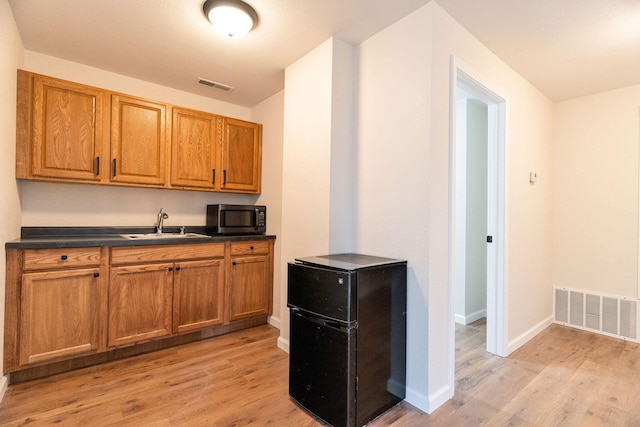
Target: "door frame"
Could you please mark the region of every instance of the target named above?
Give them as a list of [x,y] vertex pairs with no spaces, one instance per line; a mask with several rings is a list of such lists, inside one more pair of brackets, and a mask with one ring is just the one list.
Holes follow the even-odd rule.
[[493,242],[487,244],[487,351],[498,356],[506,356],[508,350],[506,331],[507,320],[506,245],[506,205],[506,177],[507,170],[506,159],[507,99],[499,88],[452,54],[450,62],[450,70],[449,167],[449,282],[448,351],[449,381],[452,391],[455,384],[455,293],[457,252],[464,249],[456,246],[457,216],[456,189],[457,182],[456,159],[457,152],[456,141],[457,90],[459,86],[488,105],[488,155],[487,234],[493,237]]

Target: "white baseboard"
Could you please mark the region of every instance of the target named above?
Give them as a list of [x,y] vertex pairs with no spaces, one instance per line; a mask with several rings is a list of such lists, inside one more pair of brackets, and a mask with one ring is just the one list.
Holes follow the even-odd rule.
[[2,401],[6,391],[8,387],[8,377],[5,375],[0,377],[0,402]]
[[508,343],[507,352],[504,356],[505,357],[512,353],[526,343],[545,329],[553,323],[553,317],[549,315],[549,317],[540,322],[536,325],[527,331]]
[[465,316],[466,315],[455,314],[455,322],[463,325],[467,325],[487,316],[486,309],[482,309],[470,314]]
[[277,340],[277,347],[287,353],[289,353],[289,340],[284,338],[281,335]]
[[279,318],[273,316],[269,316],[268,319],[268,323],[278,329],[280,329],[280,322],[281,322]]
[[453,397],[453,392],[449,386],[445,386],[432,394],[427,396],[409,387],[406,388],[406,394],[405,401],[414,406],[418,409],[426,413],[431,413],[447,401]]

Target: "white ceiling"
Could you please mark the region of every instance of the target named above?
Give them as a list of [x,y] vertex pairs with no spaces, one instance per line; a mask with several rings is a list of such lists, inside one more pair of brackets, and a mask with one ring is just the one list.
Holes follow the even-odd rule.
[[553,101],[560,101],[640,83],[640,0],[436,0],[440,5],[463,26],[505,62]]
[[[133,77],[232,103],[250,107],[283,89],[285,68],[333,35],[355,45],[432,0],[245,0],[257,10],[260,20],[258,26],[244,38],[230,39],[220,36],[211,26],[202,13],[203,0],[9,0],[26,49],[89,65]],[[640,0],[436,0],[440,5],[496,54],[554,101],[561,100],[640,83]],[[197,84],[199,77],[236,87],[229,93]]]

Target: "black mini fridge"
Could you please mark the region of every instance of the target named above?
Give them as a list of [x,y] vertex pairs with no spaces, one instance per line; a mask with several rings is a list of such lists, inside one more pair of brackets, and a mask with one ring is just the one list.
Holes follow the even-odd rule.
[[335,427],[361,427],[405,398],[406,376],[406,261],[356,254],[336,254],[301,258],[288,265],[288,305],[290,312],[289,393],[293,400],[312,414]]

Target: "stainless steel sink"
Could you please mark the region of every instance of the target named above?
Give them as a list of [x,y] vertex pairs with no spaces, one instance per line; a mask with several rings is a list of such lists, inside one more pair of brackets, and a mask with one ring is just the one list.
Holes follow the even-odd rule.
[[121,237],[132,240],[141,240],[164,239],[177,239],[200,238],[209,238],[210,236],[204,234],[194,233],[163,233],[159,234],[155,233],[145,233],[139,234],[135,233],[133,234],[121,234]]

